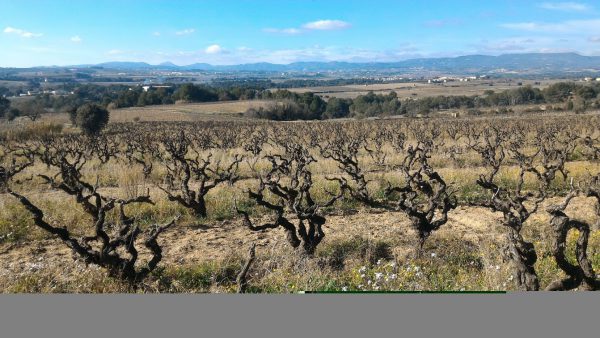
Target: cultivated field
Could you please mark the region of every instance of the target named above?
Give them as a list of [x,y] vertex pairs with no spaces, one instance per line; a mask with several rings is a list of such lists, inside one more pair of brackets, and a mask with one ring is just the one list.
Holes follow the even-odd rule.
[[[204,103],[180,103],[168,105],[157,105],[141,107],[123,108],[110,110],[110,122],[131,122],[135,121],[140,122],[177,121],[187,122],[202,121],[234,121],[247,120],[243,115],[249,108],[258,108],[267,105],[269,101],[255,100],[244,100],[240,101],[228,101]],[[45,123],[70,124],[69,116],[65,113],[43,114],[39,119],[40,122]],[[27,118],[20,118],[13,125],[21,125],[29,123]],[[0,126],[0,131],[3,129],[9,129],[13,126]]]
[[137,118],[141,121],[192,121],[221,120],[242,119],[244,112],[251,108],[258,108],[266,105],[268,101],[252,100],[246,101],[231,101],[204,103],[187,103],[171,105],[160,105],[156,106],[115,109],[111,111],[111,122],[130,122]]
[[[111,123],[102,136],[86,137],[77,131],[45,126],[44,122],[32,124],[25,132],[2,134],[0,204],[0,289],[5,292],[295,292],[303,290],[356,291],[406,290],[597,290],[600,265],[600,207],[599,116],[589,114],[535,117],[365,121],[345,121],[274,123],[249,121],[220,121]],[[210,105],[185,106],[186,114],[211,112]],[[129,111],[127,121],[138,115]]]
[[418,82],[364,85],[328,86],[319,87],[291,88],[290,91],[301,93],[306,92],[313,92],[324,97],[354,98],[360,95],[366,95],[370,90],[378,94],[386,94],[394,90],[399,98],[416,98],[441,95],[450,96],[467,95],[465,96],[481,95],[487,90],[493,90],[497,92],[518,87],[518,83],[524,86],[527,85],[538,88],[544,88],[553,83],[560,82],[560,80],[517,80],[519,79],[502,80],[495,79],[493,80],[475,80],[466,82],[428,83]]

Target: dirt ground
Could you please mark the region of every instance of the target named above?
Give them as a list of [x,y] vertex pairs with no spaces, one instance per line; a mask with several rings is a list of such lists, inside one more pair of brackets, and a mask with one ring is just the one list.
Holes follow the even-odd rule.
[[[181,103],[165,105],[158,105],[142,107],[121,108],[110,110],[110,122],[132,122],[136,120],[143,121],[203,121],[240,120],[247,119],[242,115],[250,108],[258,108],[266,105],[269,101],[257,100],[243,100],[239,101],[230,101],[199,103]],[[69,116],[65,113],[43,114],[38,120],[48,122],[70,124]],[[28,123],[29,121],[22,117],[21,123]]]
[[256,100],[243,100],[241,101],[231,101],[200,103],[188,103],[168,105],[162,105],[142,107],[136,107],[116,109],[112,110],[110,118],[112,122],[131,122],[134,118],[138,118],[142,121],[186,121],[236,119],[243,119],[242,114],[250,108],[258,108],[266,105],[268,101]]
[[312,92],[325,97],[354,98],[360,95],[364,95],[371,91],[377,94],[387,94],[392,91],[395,91],[399,98],[414,98],[443,95],[445,96],[462,95],[470,96],[483,94],[487,90],[493,90],[497,92],[509,89],[517,88],[519,83],[524,86],[529,85],[539,88],[543,88],[560,80],[525,80],[511,79],[513,80],[495,79],[493,80],[488,79],[484,80],[475,80],[467,82],[460,82],[456,81],[444,83],[431,83],[415,82],[383,84],[332,86],[297,88],[288,89],[291,91],[299,93],[308,92]]
[[[244,254],[252,241],[257,243],[257,251],[267,254],[274,247],[286,245],[284,232],[280,229],[261,232],[252,232],[243,226],[241,220],[228,220],[209,224],[197,224],[172,228],[160,237],[159,241],[163,246],[163,259],[160,264],[167,266],[195,265],[207,261],[219,259],[237,253]],[[326,235],[322,245],[329,241],[359,236],[373,240],[392,240],[397,244],[393,246],[393,254],[397,257],[405,257],[412,252],[414,236],[407,219],[402,213],[389,212],[377,213],[361,210],[344,215],[338,214],[328,215],[324,230]],[[23,243],[8,243],[0,244],[0,278],[34,272],[41,269],[56,268],[72,269],[74,264],[70,250],[56,238]],[[499,224],[501,215],[482,208],[468,207],[459,207],[450,214],[449,221],[430,237],[453,235],[476,244],[486,241],[502,242],[504,230]],[[592,207],[585,198],[576,198],[566,211],[574,217],[590,221],[594,220]],[[549,223],[543,207],[557,202],[561,199],[552,199],[547,201],[530,220],[528,226],[542,226]]]

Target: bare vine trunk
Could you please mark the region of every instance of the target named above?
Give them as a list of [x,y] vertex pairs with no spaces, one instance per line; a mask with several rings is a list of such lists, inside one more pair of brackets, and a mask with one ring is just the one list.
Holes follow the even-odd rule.
[[537,260],[537,255],[533,244],[524,240],[519,232],[513,228],[509,228],[508,236],[509,256],[516,270],[516,281],[518,289],[522,291],[535,291],[539,290],[539,280],[536,272],[534,266]]
[[207,216],[207,210],[205,201],[203,196],[196,201],[194,201],[193,206],[193,212],[196,217],[201,218],[206,218]]
[[256,257],[256,251],[255,253],[256,244],[252,243],[248,253],[248,259],[242,268],[236,279],[238,286],[237,293],[246,293],[248,284],[247,275]]

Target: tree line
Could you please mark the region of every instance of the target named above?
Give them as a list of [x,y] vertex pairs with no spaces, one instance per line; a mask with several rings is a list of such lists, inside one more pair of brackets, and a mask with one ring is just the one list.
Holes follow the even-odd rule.
[[508,107],[527,104],[565,104],[564,109],[579,111],[600,107],[600,84],[584,85],[571,82],[559,82],[542,89],[525,86],[498,92],[487,90],[482,95],[464,96],[433,96],[429,97],[400,99],[394,91],[387,94],[376,94],[372,92],[357,97],[353,99],[331,98],[326,102],[319,96],[309,93],[298,94],[285,90],[280,90],[273,92],[265,92],[261,97],[265,99],[278,100],[278,102],[258,109],[253,108],[247,111],[247,116],[273,120],[305,120],[343,118],[362,118],[399,115],[414,116],[420,114],[425,115],[438,111],[453,109],[473,110],[475,114],[479,108],[502,107]]
[[249,109],[246,113],[248,117],[273,120],[316,120],[340,118],[362,118],[401,115],[411,116],[424,115],[443,110],[454,109],[469,110],[476,115],[480,108],[500,107],[504,108],[524,104],[560,104],[560,109],[573,110],[579,112],[600,107],[600,84],[585,85],[572,82],[559,82],[542,89],[526,86],[496,92],[490,89],[480,95],[466,96],[437,96],[400,99],[394,91],[387,94],[377,94],[370,92],[352,99],[337,98],[333,97],[326,100],[312,92],[298,93],[283,89],[270,90],[259,84],[250,83],[230,86],[225,83],[215,86],[188,83],[182,85],[162,86],[146,88],[121,85],[101,86],[89,84],[76,87],[71,95],[53,95],[45,94],[10,104],[9,100],[2,98],[0,104],[0,118],[11,120],[19,116],[26,116],[34,120],[42,113],[53,112],[66,112],[88,103],[95,103],[108,109],[167,104],[173,104],[177,102],[210,102],[240,100],[268,100],[273,102],[265,107]]

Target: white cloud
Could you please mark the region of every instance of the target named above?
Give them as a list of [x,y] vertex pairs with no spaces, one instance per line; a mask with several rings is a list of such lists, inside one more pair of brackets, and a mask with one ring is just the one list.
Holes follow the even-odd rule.
[[184,29],[180,31],[175,32],[175,34],[179,36],[188,35],[194,33],[196,30],[192,28],[187,28],[189,29]]
[[490,53],[494,54],[501,53],[514,53],[530,51],[535,51],[536,45],[536,40],[532,38],[528,37],[514,37],[512,38],[507,38],[495,39],[491,41],[487,40],[483,40],[478,43],[471,44],[475,49],[476,47],[475,53]]
[[215,65],[225,65],[264,62],[283,64],[301,61],[336,61],[359,62],[394,61],[423,56],[417,46],[407,43],[394,46],[387,50],[362,49],[343,46],[307,46],[303,48],[285,49],[257,49],[246,47],[240,47],[229,49],[220,46],[211,48],[212,51],[221,50],[217,53],[209,53],[209,47],[200,50],[158,51],[119,51],[119,61],[143,61],[153,64],[157,64],[168,61],[180,65],[188,65],[194,63],[207,63]]
[[507,23],[500,26],[510,29],[526,31],[539,32],[562,33],[583,33],[591,31],[600,31],[600,19],[590,19],[586,20],[571,20],[553,23],[535,22]]
[[313,46],[304,48],[292,49],[268,50],[257,50],[248,55],[238,55],[238,57],[246,62],[260,62],[283,63],[289,63],[301,61],[336,61],[359,62],[395,61],[420,56],[417,48],[412,45],[404,45],[397,48],[388,50],[375,50],[338,46]]
[[352,25],[344,21],[338,20],[319,20],[317,21],[309,22],[304,24],[299,28],[267,28],[263,29],[264,32],[269,33],[289,35],[296,35],[304,33],[308,31],[322,30],[335,30],[348,29]]
[[107,54],[112,55],[116,55],[125,53],[124,51],[116,49],[113,49],[109,51],[108,50]]
[[310,22],[303,25],[303,28],[311,30],[337,30],[349,28],[351,25],[345,21],[337,20],[317,20],[319,21]]
[[538,7],[549,10],[568,11],[585,11],[590,9],[591,8],[587,5],[582,3],[572,2],[561,2],[555,3],[545,2],[541,4]]
[[224,50],[221,46],[217,44],[214,44],[209,46],[205,49],[205,53],[208,54],[218,54],[223,52]]
[[38,33],[34,33],[26,31],[25,30],[12,27],[8,26],[3,31],[4,33],[9,34],[13,34],[18,35],[25,38],[31,38],[40,37],[44,34]]
[[157,37],[162,35],[161,34],[161,33],[157,31],[156,31],[152,33],[152,35]]
[[554,35],[534,35],[530,36],[520,36],[516,37],[492,39],[489,40],[485,39],[468,45],[473,48],[463,52],[460,54],[489,54],[494,55],[512,53],[544,53],[567,52],[573,52],[589,54],[593,46],[587,38],[576,36],[566,38]]
[[83,41],[82,40],[80,36],[77,35],[72,37],[71,36],[70,41],[71,41],[75,43],[79,43]]
[[337,46],[313,46],[311,47],[292,49],[268,50],[260,50],[254,51],[249,55],[238,56],[247,62],[260,62],[283,63],[289,63],[301,61],[343,61],[354,62],[377,61],[390,61],[412,57],[418,54],[417,50],[412,46],[403,46],[399,49],[380,51],[356,48]]
[[295,28],[287,28],[283,29],[271,28],[266,28],[262,31],[269,33],[283,34],[290,35],[294,35],[301,34],[303,31],[301,29]]
[[589,42],[600,43],[600,36],[591,36],[593,37],[589,37],[588,40]]

